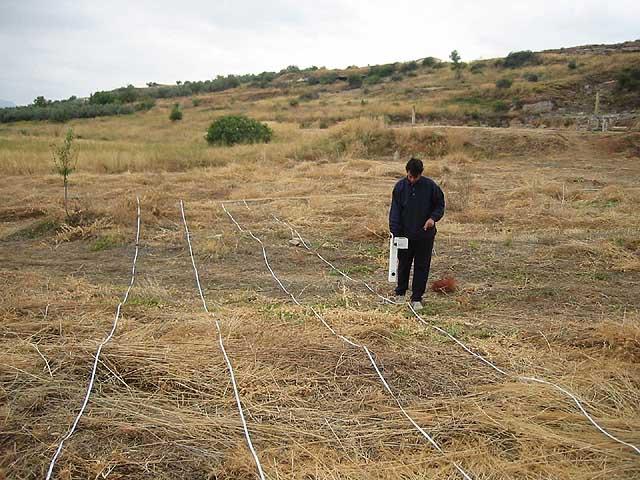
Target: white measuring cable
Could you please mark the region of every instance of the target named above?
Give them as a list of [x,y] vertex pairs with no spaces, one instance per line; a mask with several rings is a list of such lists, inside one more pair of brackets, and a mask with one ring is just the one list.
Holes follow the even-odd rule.
[[[386,390],[391,396],[399,407],[402,413],[425,439],[440,453],[445,453],[437,442],[422,428],[416,422],[406,411],[397,397],[393,392],[384,377],[375,361],[371,352],[365,345],[359,344],[338,333],[328,324],[324,318],[315,308],[301,304],[298,300],[282,283],[273,270],[268,260],[265,246],[261,239],[256,236],[249,230],[243,228],[235,219],[222,203],[222,208],[241,233],[247,234],[259,243],[262,249],[264,261],[271,275],[280,287],[292,300],[297,305],[303,308],[307,308],[313,312],[314,316],[318,318],[324,326],[336,336],[351,346],[364,350],[371,364]],[[471,480],[471,478],[457,462],[452,462],[453,465],[465,480]]]
[[[571,398],[588,421],[598,430],[606,436],[611,439],[634,450],[636,453],[640,454],[640,449],[634,445],[618,438],[610,433],[601,426],[595,420],[587,411],[578,397],[566,389],[556,384],[543,379],[531,376],[523,376],[510,373],[500,368],[483,356],[475,352],[454,336],[440,327],[429,323],[420,316],[410,303],[406,303],[416,318],[426,326],[434,329],[440,333],[448,337],[466,351],[499,373],[507,377],[513,378],[524,383],[536,383],[552,387],[562,393]],[[288,227],[308,251],[314,254],[326,264],[343,276],[353,282],[362,284],[370,291],[387,303],[400,304],[405,302],[396,302],[388,298],[381,295],[362,280],[356,280],[340,270],[327,260],[318,252],[312,249],[308,243],[301,236],[299,232],[288,223],[273,215],[272,216],[275,220]]]
[[56,462],[62,451],[65,442],[73,435],[86,408],[94,385],[98,364],[103,347],[111,340],[116,330],[122,307],[127,301],[135,280],[136,266],[139,250],[140,220],[140,202],[138,197],[136,197],[137,203],[137,226],[135,242],[135,253],[133,258],[130,283],[121,302],[117,306],[111,331],[99,345],[96,351],[92,370],[89,383],[87,389],[81,408],[66,435],[61,439],[56,451],[51,460],[46,476],[46,480],[50,480]]
[[[246,441],[257,467],[259,476],[261,480],[266,480],[260,461],[252,443],[240,398],[238,389],[234,373],[231,362],[224,347],[220,325],[218,320],[214,318],[215,325],[217,330],[219,344],[225,360],[230,376],[237,406],[242,423]],[[189,231],[186,220],[183,201],[181,199],[180,204],[180,208],[191,260],[194,272],[195,278],[199,293],[205,312],[213,316],[213,315],[208,309],[201,285],[197,268],[194,257]]]

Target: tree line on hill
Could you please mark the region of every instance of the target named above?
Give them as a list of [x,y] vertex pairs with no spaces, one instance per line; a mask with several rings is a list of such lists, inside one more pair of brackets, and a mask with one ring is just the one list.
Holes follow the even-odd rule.
[[[56,122],[63,122],[75,118],[90,118],[104,116],[129,114],[138,111],[145,111],[155,107],[155,99],[162,99],[193,96],[198,94],[224,91],[244,85],[261,88],[286,85],[286,81],[277,82],[282,75],[299,74],[298,81],[311,85],[327,85],[342,81],[346,82],[346,88],[353,89],[360,88],[364,85],[374,85],[387,80],[400,81],[406,76],[416,76],[419,68],[437,69],[445,67],[448,63],[433,57],[427,57],[422,60],[371,66],[363,73],[355,66],[348,67],[346,75],[313,66],[305,69],[291,65],[277,72],[265,72],[254,74],[218,76],[214,79],[201,81],[177,81],[175,85],[161,85],[154,82],[147,83],[147,88],[137,88],[132,85],[109,91],[96,91],[87,99],[79,99],[73,96],[65,100],[50,101],[41,96],[37,97],[31,105],[18,107],[0,108],[0,123],[33,120],[48,120]],[[470,67],[471,74],[480,74],[487,65],[503,69],[511,69],[541,64],[542,60],[536,53],[529,51],[512,52],[503,59],[473,62]],[[640,69],[632,69],[626,68],[618,74],[618,85],[621,90],[635,91],[640,90]],[[452,69],[457,79],[462,77],[462,72],[468,65],[460,60],[460,56],[455,49],[450,56]],[[538,81],[537,75],[529,74],[528,81]],[[571,69],[578,68],[574,60],[567,65]],[[505,85],[497,84],[497,88],[509,88]]]

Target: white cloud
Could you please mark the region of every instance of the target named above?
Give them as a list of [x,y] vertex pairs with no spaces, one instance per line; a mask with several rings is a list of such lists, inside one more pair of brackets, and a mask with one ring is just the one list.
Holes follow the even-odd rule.
[[82,96],[99,89],[110,89],[130,83],[142,85],[148,81],[168,82],[211,78],[218,74],[259,72],[265,70],[277,70],[288,65],[341,67],[353,64],[362,65],[414,59],[429,55],[445,58],[452,49],[458,49],[464,60],[502,56],[511,51],[526,49],[535,50],[588,43],[612,43],[638,37],[637,20],[640,16],[640,2],[621,1],[605,4],[591,0],[576,2],[541,0],[536,3],[492,0],[483,1],[430,2],[413,0],[384,1],[324,0],[305,2],[289,0],[261,1],[250,0],[220,1],[187,0],[180,2],[161,0],[94,2],[52,2],[32,0],[0,4],[0,57],[4,60],[0,73],[0,97],[26,104],[39,94],[51,98],[64,98],[74,94]]

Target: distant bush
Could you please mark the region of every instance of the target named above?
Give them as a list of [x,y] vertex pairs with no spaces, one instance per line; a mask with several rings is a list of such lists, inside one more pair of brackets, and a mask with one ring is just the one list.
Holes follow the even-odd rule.
[[574,60],[570,60],[567,65],[567,66],[570,70],[574,70],[577,69],[578,66],[576,61]]
[[639,66],[634,68],[629,68],[625,69],[617,75],[618,88],[622,90],[633,91],[640,91],[640,70]]
[[428,67],[434,67],[440,62],[437,58],[433,57],[430,56],[423,59],[422,64],[423,66]]
[[244,143],[267,143],[272,139],[273,133],[271,129],[267,125],[242,115],[229,115],[220,118],[213,122],[210,126],[205,137],[206,141],[210,144],[231,146],[232,145]]
[[524,74],[525,81],[526,80],[530,82],[537,82],[539,79],[539,75],[535,73],[528,73]]
[[151,98],[145,98],[135,105],[135,110],[138,111],[147,111],[152,109],[156,104],[155,100]]
[[134,108],[130,105],[112,104],[89,104],[79,100],[69,101],[61,101],[51,102],[45,107],[39,107],[33,106],[8,108],[0,109],[0,123],[5,123],[21,121],[37,121],[48,120],[56,122],[64,122],[71,119],[78,118],[90,118],[115,115],[130,114],[134,112]]
[[115,103],[117,101],[117,97],[114,93],[105,91],[96,91],[90,95],[89,99],[89,103],[99,105],[103,105]]
[[289,105],[293,107],[297,107],[299,104],[299,100],[297,99],[290,99],[289,101]]
[[49,101],[44,98],[46,97],[42,96],[38,96],[33,102],[33,106],[40,107],[45,107],[48,105]]
[[193,98],[192,100],[192,104],[194,107],[198,107],[201,103],[201,99],[197,98]]
[[172,108],[169,117],[170,120],[174,122],[177,121],[182,120],[183,116],[183,114],[178,103],[175,103]]
[[119,88],[116,92],[117,99],[122,103],[132,103],[136,101],[138,97],[138,94],[134,86],[130,84],[127,87]]
[[320,83],[319,77],[311,76],[307,78],[307,83],[310,85],[316,85]]
[[540,57],[533,52],[528,50],[524,51],[513,52],[509,53],[507,57],[502,61],[502,66],[506,68],[518,68],[527,65],[537,65],[541,63]]
[[289,66],[279,72],[281,74],[292,73],[296,73],[300,72],[300,68],[298,66],[294,65],[289,65]]
[[384,65],[378,65],[370,67],[369,71],[367,75],[369,77],[375,76],[382,77],[387,77],[392,75],[396,70],[395,64],[388,64]]
[[350,74],[347,79],[349,88],[352,89],[360,88],[361,87],[363,83],[362,76],[359,74]]
[[513,82],[512,81],[512,80],[505,78],[504,78],[497,80],[495,83],[497,88],[502,89],[507,89],[511,87]]
[[470,71],[473,74],[479,74],[483,73],[483,71],[486,65],[484,63],[474,62],[475,63],[471,64]]
[[380,83],[382,81],[382,77],[378,75],[369,75],[364,79],[364,83],[368,85],[372,85]]
[[391,76],[391,80],[395,82],[401,81],[403,80],[403,76],[401,74],[397,73]]
[[331,72],[326,74],[319,77],[319,83],[324,85],[327,84],[332,84],[336,82],[338,76],[335,72]]
[[493,108],[496,113],[500,113],[508,111],[510,107],[508,103],[507,102],[498,100],[494,104]]
[[412,71],[417,69],[418,67],[417,63],[414,61],[409,61],[411,62],[403,63],[400,67],[400,72],[404,73]]

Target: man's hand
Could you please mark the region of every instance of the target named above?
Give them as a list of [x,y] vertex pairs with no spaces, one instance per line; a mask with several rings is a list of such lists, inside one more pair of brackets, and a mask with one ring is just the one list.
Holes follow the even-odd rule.
[[435,223],[433,219],[431,218],[429,218],[426,222],[423,228],[425,231],[430,229],[434,227],[435,225]]

